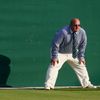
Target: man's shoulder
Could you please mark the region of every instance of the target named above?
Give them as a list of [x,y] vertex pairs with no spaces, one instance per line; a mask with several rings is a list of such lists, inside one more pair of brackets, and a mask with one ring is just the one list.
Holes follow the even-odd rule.
[[85,33],[87,32],[81,27],[80,30],[80,32]]
[[69,26],[65,25],[67,26],[64,26],[57,30],[58,31],[66,30],[66,32],[69,28]]
[[87,37],[86,32],[83,28],[80,28],[80,35],[83,37]]
[[62,30],[64,30],[68,31],[70,29],[69,25],[67,25],[63,27]]
[[61,32],[64,34],[65,34],[69,33],[70,29],[69,26],[65,26],[61,28],[60,31]]
[[56,31],[56,35],[64,35],[65,36],[69,34],[70,32],[70,27],[67,25],[63,27]]

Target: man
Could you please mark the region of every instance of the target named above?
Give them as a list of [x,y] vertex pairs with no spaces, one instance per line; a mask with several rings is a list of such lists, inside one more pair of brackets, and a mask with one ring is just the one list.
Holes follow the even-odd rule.
[[80,24],[80,20],[77,18],[73,18],[70,23],[70,25],[66,26],[57,32],[57,34],[56,34],[52,43],[51,52],[51,62],[48,68],[46,78],[45,85],[45,89],[51,90],[49,89],[54,89],[55,84],[57,79],[58,73],[58,72],[61,68],[63,64],[67,61],[67,62],[72,68],[75,72],[78,78],[80,83],[83,88],[96,88],[96,86],[93,86],[89,80],[89,76],[86,68],[85,57],[84,55],[87,42],[87,38],[85,30],[82,28],[81,28]]

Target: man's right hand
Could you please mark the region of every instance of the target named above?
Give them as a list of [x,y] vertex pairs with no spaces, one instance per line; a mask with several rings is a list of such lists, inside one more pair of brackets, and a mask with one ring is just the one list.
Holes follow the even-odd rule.
[[59,63],[60,62],[56,59],[51,59],[51,65],[56,66],[54,65]]

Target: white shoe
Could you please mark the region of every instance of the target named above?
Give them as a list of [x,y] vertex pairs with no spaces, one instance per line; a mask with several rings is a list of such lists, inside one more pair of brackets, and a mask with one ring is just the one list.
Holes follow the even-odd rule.
[[47,90],[50,90],[50,87],[49,86],[45,86],[46,91]]
[[45,87],[46,90],[54,89],[54,87],[46,86]]
[[84,88],[97,88],[97,86],[95,86],[92,84],[91,84],[86,87]]

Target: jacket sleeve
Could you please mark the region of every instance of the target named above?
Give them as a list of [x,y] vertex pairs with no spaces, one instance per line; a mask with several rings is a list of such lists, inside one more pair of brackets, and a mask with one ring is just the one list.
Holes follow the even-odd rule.
[[85,30],[82,35],[81,44],[80,42],[79,49],[78,58],[80,59],[84,59],[85,57],[85,51],[87,43],[87,38]]
[[58,59],[58,55],[60,44],[62,43],[64,36],[63,31],[61,30],[57,32],[52,42],[51,51],[51,58],[54,59]]

